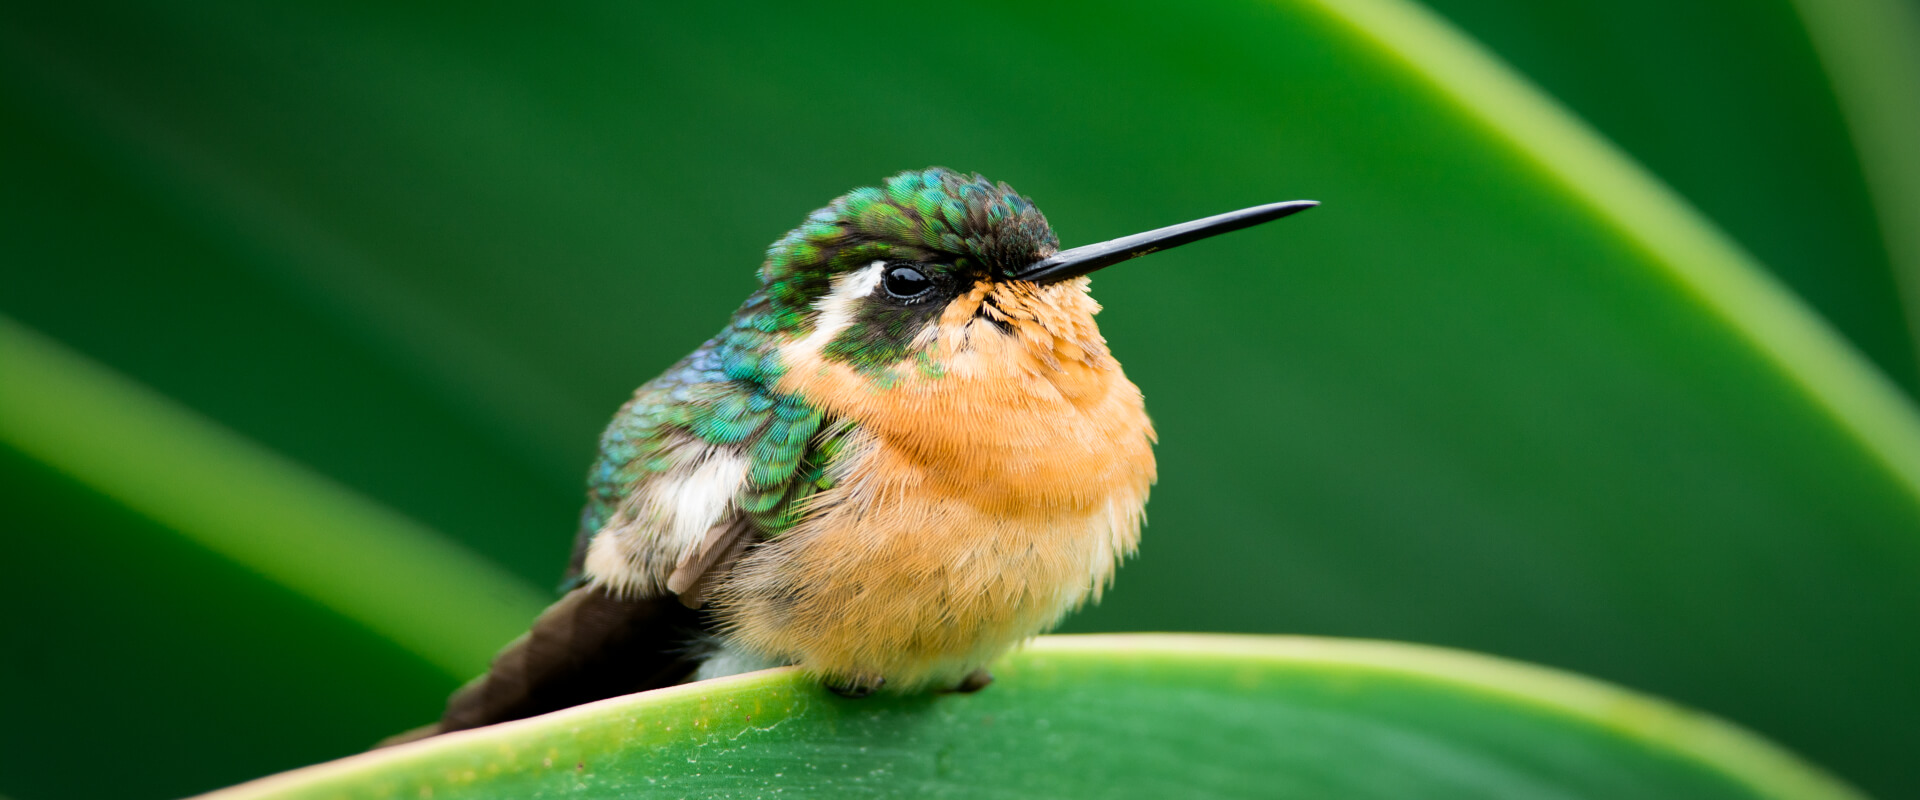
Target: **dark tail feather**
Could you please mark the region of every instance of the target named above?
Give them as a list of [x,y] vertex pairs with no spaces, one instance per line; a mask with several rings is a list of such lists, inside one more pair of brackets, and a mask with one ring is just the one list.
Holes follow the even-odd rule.
[[694,669],[694,657],[687,645],[700,629],[701,617],[671,595],[625,600],[592,585],[575,589],[540,615],[527,634],[514,641],[496,657],[488,673],[454,692],[439,723],[390,737],[381,747],[435,735],[533,716],[605,698],[677,684]]

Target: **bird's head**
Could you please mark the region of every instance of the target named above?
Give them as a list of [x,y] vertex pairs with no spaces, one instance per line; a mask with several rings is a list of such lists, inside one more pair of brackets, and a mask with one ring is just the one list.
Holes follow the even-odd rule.
[[1033,203],[1006,185],[936,167],[895,175],[880,186],[855,189],[818,211],[772,246],[760,273],[770,312],[764,323],[786,334],[785,359],[843,366],[882,387],[912,376],[937,376],[964,365],[968,357],[1021,358],[1055,370],[1072,361],[1096,363],[1109,358],[1092,316],[1100,309],[1087,294],[1087,273],[1123,260],[1283,216],[1314,205],[1306,201],[1258,207],[1062,252],[1052,228]]

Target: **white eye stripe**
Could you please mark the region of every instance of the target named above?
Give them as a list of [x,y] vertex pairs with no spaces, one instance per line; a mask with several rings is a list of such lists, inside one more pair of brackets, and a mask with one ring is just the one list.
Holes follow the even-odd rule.
[[837,276],[832,280],[830,292],[814,303],[816,313],[813,329],[799,345],[809,352],[817,352],[841,332],[853,324],[853,314],[860,300],[874,293],[878,287],[886,264],[885,260],[877,260],[864,268]]
[[829,293],[816,303],[815,307],[821,311],[823,315],[836,310],[847,310],[847,305],[852,301],[871,293],[881,280],[887,263],[883,260],[876,260],[863,269],[834,277]]

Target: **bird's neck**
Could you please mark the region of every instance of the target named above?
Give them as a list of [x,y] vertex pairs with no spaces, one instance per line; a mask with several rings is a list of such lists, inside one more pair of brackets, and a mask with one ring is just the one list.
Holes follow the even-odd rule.
[[873,438],[891,482],[972,496],[985,503],[1044,504],[1091,508],[1108,503],[1118,494],[1143,496],[1154,472],[1151,445],[1154,434],[1139,393],[1107,350],[1091,315],[1099,308],[1082,291],[1042,294],[986,291],[954,303],[926,335],[919,355],[902,361],[882,377],[826,358],[799,339],[780,348],[779,391],[796,394],[833,416],[852,421]]

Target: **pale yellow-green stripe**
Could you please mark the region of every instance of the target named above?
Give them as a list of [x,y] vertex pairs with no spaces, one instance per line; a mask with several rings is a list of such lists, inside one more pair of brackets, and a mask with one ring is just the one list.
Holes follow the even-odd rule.
[[[270,451],[4,316],[0,316],[0,440],[203,546],[361,624],[459,679],[472,676],[541,609],[547,598],[500,568],[415,522]],[[86,564],[65,566],[84,577]]]
[[1646,253],[1707,310],[1757,349],[1896,478],[1913,500],[1920,501],[1920,416],[1900,390],[1736,243],[1676,192],[1549,96],[1432,11],[1410,0],[1308,0],[1403,62],[1407,68],[1521,154],[1601,220]]
[[1910,0],[1795,0],[1795,4],[1828,77],[1852,138],[1902,298],[1909,329],[1920,346],[1920,5]]

